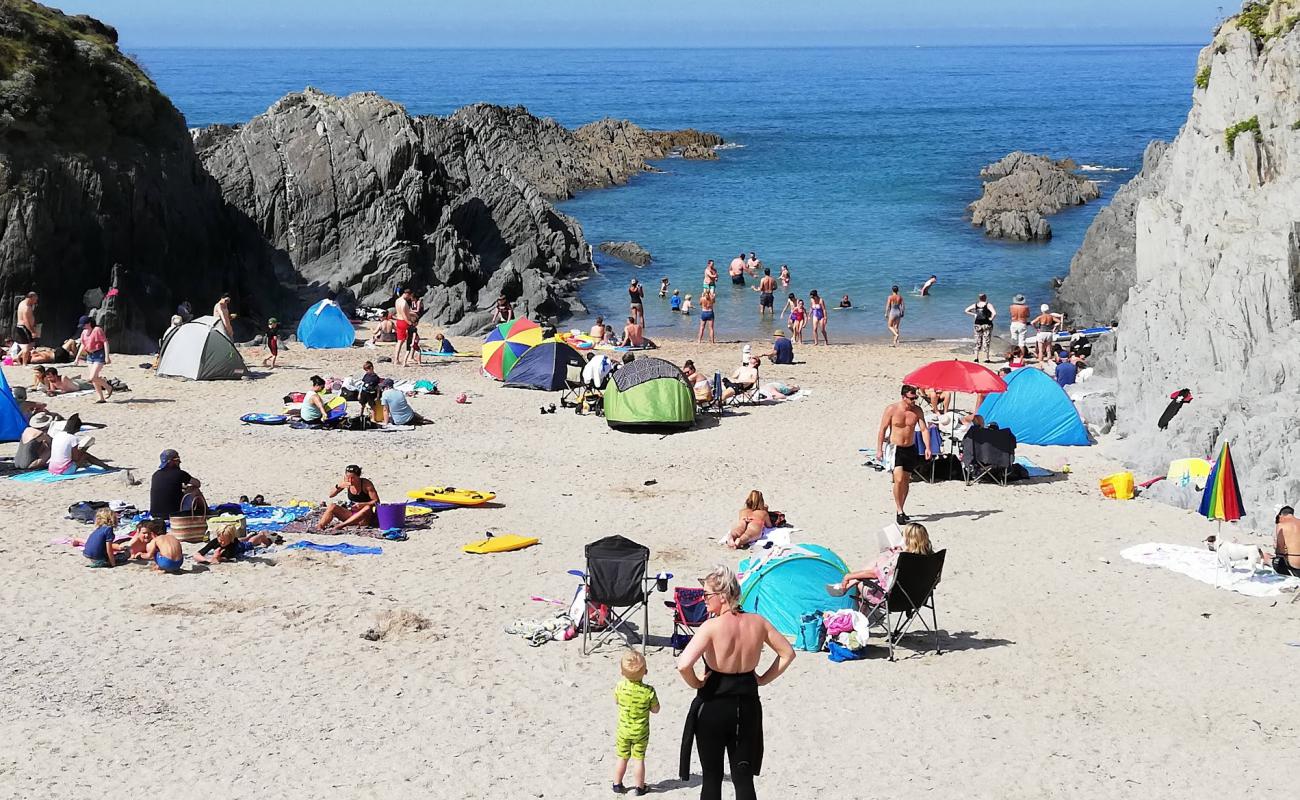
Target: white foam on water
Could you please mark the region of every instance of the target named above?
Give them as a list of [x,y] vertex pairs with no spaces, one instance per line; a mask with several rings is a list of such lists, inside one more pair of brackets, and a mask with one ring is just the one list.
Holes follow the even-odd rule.
[[723,150],[738,149],[742,149],[747,146],[743,144],[734,142],[726,142],[715,146],[712,149],[716,151]]
[[1126,171],[1126,168],[1118,167],[1110,167],[1095,165],[1084,164],[1079,167],[1079,171],[1086,172],[1121,172]]

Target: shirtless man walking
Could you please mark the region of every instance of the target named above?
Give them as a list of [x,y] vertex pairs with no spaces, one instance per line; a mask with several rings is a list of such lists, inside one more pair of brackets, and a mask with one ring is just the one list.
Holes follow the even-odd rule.
[[776,286],[776,281],[771,275],[770,268],[764,268],[763,277],[755,289],[760,295],[760,318],[765,314],[774,315],[774,294]]
[[1276,517],[1274,568],[1277,573],[1300,577],[1300,521],[1294,515],[1294,509],[1290,506],[1283,506]]
[[[906,524],[909,520],[904,508],[908,496],[912,470],[922,462],[915,441],[916,431],[922,426],[923,414],[917,403],[918,391],[916,387],[905,384],[901,388],[901,399],[884,410],[878,432],[877,443],[877,452],[883,463],[893,471],[893,492],[896,508],[896,522],[900,525]],[[932,458],[928,436],[922,435],[925,448],[924,458],[928,460]]]
[[17,305],[15,341],[20,347],[19,363],[24,366],[29,365],[33,348],[39,339],[40,333],[40,326],[36,319],[37,293],[33,291],[28,293],[24,299]]

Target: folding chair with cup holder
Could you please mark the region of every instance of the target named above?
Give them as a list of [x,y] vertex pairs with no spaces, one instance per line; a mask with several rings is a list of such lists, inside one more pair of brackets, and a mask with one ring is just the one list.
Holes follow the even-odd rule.
[[640,610],[642,619],[638,637],[644,655],[649,627],[648,597],[655,578],[646,575],[650,549],[620,535],[612,535],[585,545],[586,570],[582,575],[584,586],[584,616],[580,623],[583,631],[582,653],[587,655],[616,634],[620,634],[630,643],[633,630],[634,615]]
[[961,458],[967,486],[987,478],[1004,487],[1008,484],[1010,472],[1015,463],[1016,438],[1010,429],[990,427],[972,427],[961,443]]
[[[882,630],[888,641],[890,662],[895,661],[895,647],[907,633],[913,621],[918,620],[933,635],[935,652],[941,654],[934,597],[934,593],[941,578],[946,549],[929,555],[903,552],[899,554],[891,585],[882,602],[874,605],[860,593],[859,610],[866,615],[871,626]],[[923,613],[927,608],[931,613],[931,621],[926,623]]]
[[583,377],[583,364],[575,364],[571,363],[566,365],[565,384],[559,403],[561,407],[575,407],[581,409],[585,388]]
[[693,632],[709,618],[703,589],[696,587],[674,587],[673,600],[664,600],[664,605],[673,611],[673,633],[671,639],[674,657],[679,655],[693,636]]
[[761,376],[756,368],[754,382],[750,384],[744,384],[732,383],[731,386],[734,392],[733,396],[725,401],[725,405],[734,406],[750,405],[758,402],[759,389],[761,382]]

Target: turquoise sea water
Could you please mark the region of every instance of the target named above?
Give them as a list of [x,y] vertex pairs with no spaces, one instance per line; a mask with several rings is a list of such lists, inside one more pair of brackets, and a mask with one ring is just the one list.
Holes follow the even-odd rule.
[[[757,317],[757,294],[726,283],[725,266],[740,250],[754,250],[769,267],[789,264],[799,296],[814,288],[834,303],[847,292],[859,308],[830,315],[831,340],[884,335],[882,304],[893,282],[910,291],[932,273],[940,277],[933,298],[908,297],[904,338],[963,336],[970,330],[962,309],[984,290],[999,309],[1018,291],[1035,303],[1049,300],[1051,277],[1063,275],[1094,214],[1137,167],[1149,139],[1173,137],[1190,107],[1196,46],[1080,46],[746,50],[143,50],[136,54],[193,125],[246,121],[286,93],[309,85],[338,94],[371,89],[403,103],[412,114],[443,114],[475,101],[522,105],[573,127],[609,115],[657,128],[695,127],[717,132],[733,143],[716,162],[664,161],[665,174],[641,174],[626,187],[585,193],[560,206],[581,221],[589,241],[634,239],[654,253],[655,263],[641,270],[604,259],[582,295],[592,312],[616,319],[626,313],[626,285],[633,274],[647,284],[649,334],[683,336],[695,322],[672,316],[654,296],[661,276],[686,293],[698,294],[705,259],[714,258],[725,276],[719,287],[718,334],[725,338],[755,336],[774,327]],[[1052,217],[1055,238],[1045,245],[989,241],[965,219],[965,206],[980,195],[979,168],[1016,149],[1074,158],[1102,185],[1103,201]]]

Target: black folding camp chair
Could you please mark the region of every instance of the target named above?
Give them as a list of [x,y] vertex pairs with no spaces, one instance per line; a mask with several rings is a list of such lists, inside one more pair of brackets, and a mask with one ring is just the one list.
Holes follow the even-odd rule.
[[[882,603],[872,604],[864,596],[860,600],[860,610],[866,615],[871,626],[882,630],[888,641],[890,662],[895,660],[895,648],[916,619],[933,635],[935,652],[941,654],[934,597],[934,593],[941,578],[946,549],[929,555],[903,552],[899,554],[891,586]],[[928,609],[931,613],[931,621],[926,623],[923,612]]]
[[986,479],[1003,486],[1008,484],[1010,474],[1015,462],[1016,437],[1009,429],[977,427],[971,427],[961,444],[961,458],[967,486]]
[[728,406],[740,406],[758,403],[761,378],[757,369],[754,383],[740,384],[728,381],[734,393],[724,404]]
[[709,619],[703,589],[691,587],[675,587],[673,600],[664,600],[664,605],[673,611],[673,633],[671,639],[674,656],[678,656],[693,637],[693,631]]
[[634,615],[641,610],[642,621],[638,636],[644,654],[649,631],[648,598],[650,591],[646,575],[650,549],[619,535],[611,535],[585,546],[586,570],[583,576],[585,591],[585,607],[582,652],[586,656],[616,634],[622,635],[629,644],[632,640]]

